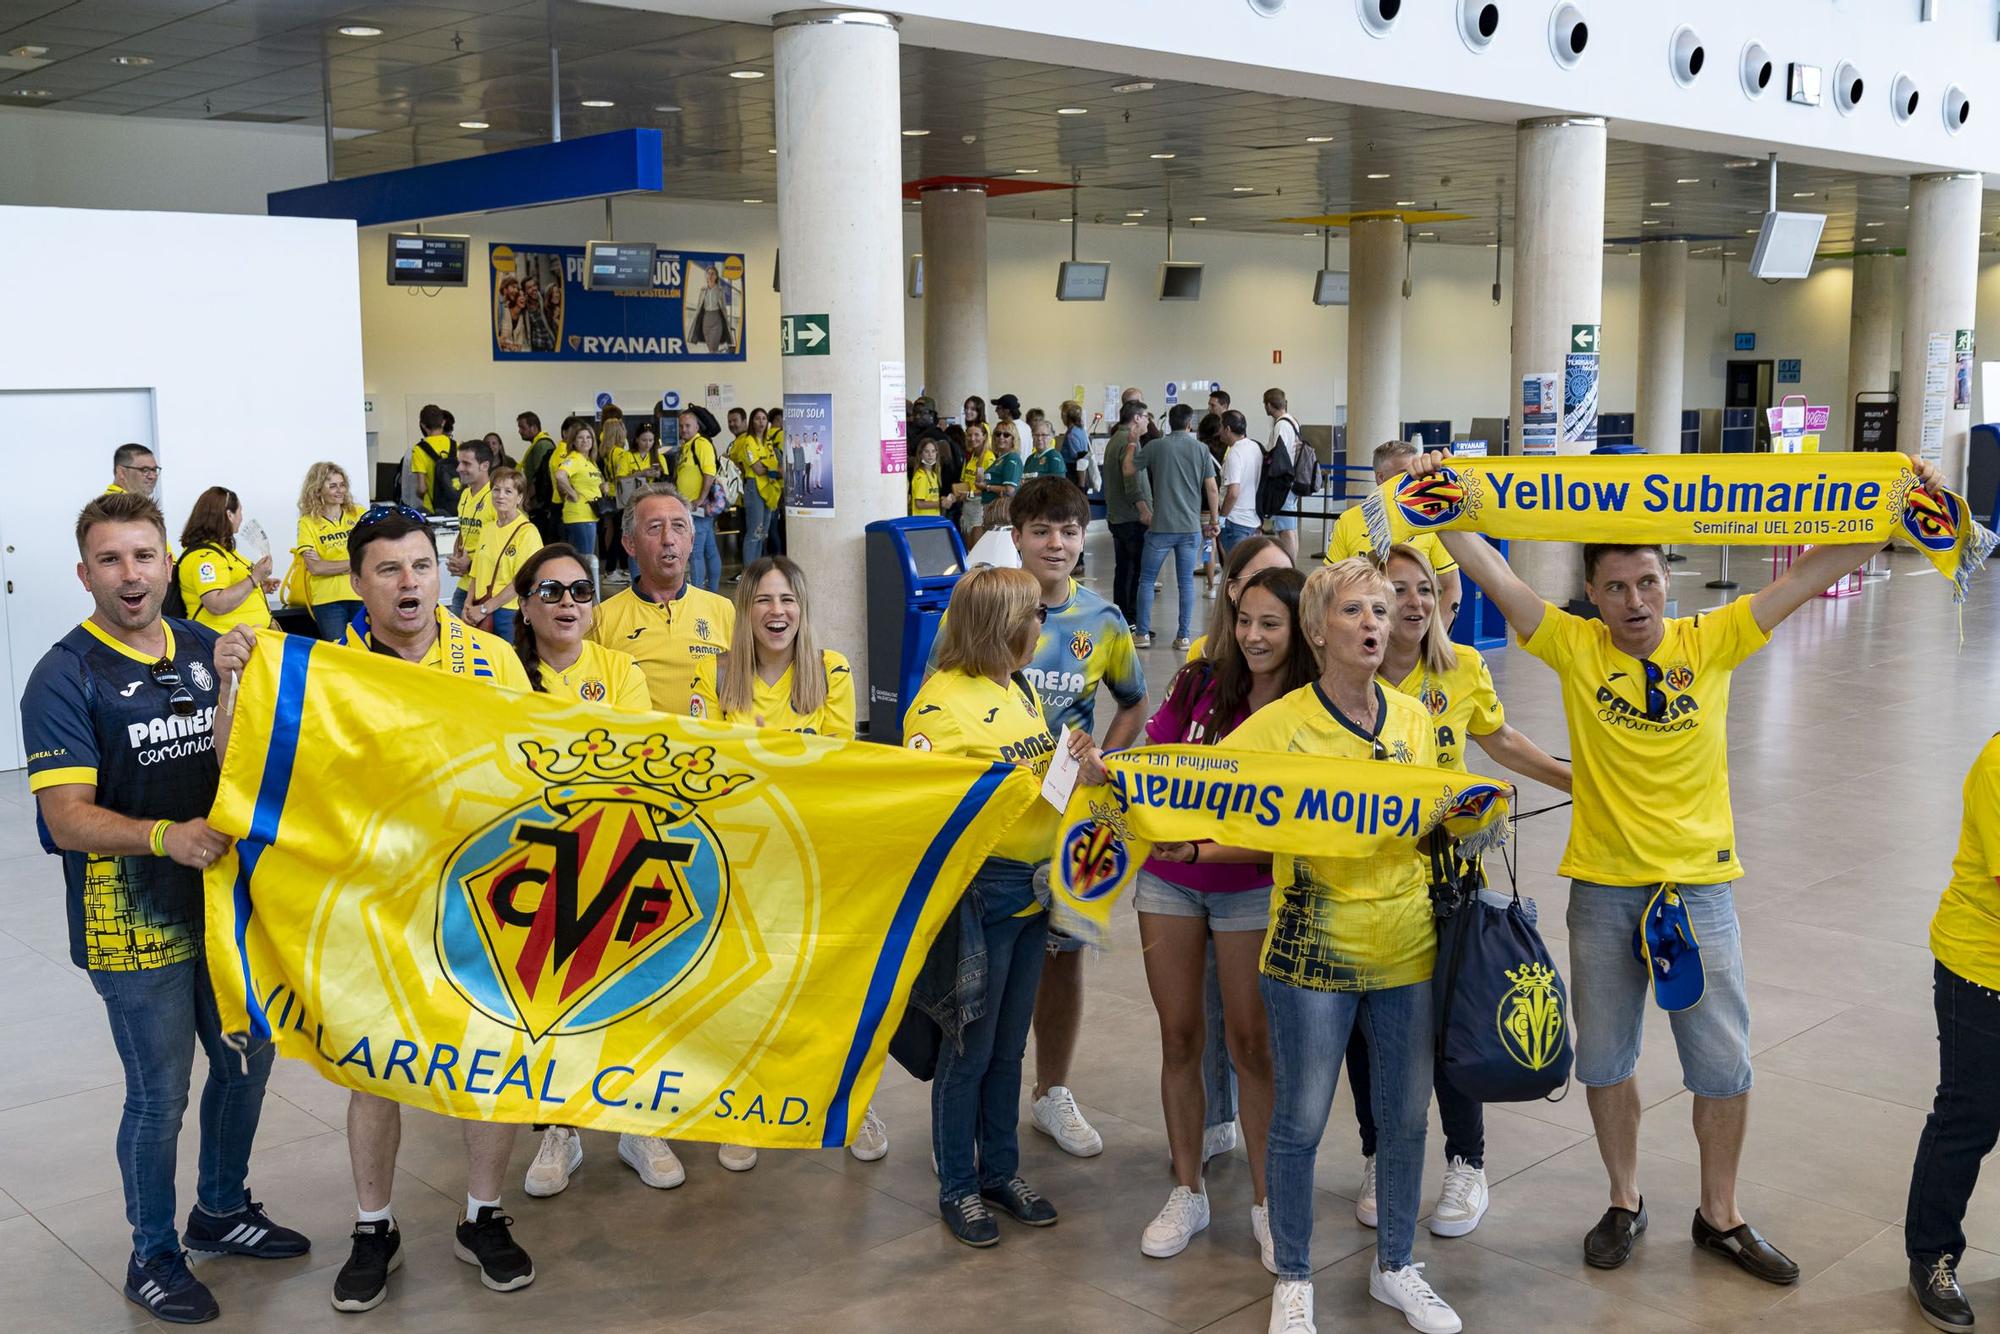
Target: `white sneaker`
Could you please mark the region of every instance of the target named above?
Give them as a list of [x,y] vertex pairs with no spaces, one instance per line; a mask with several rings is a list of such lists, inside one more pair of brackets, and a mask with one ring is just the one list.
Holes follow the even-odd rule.
[[1064,1086],[1053,1086],[1042,1097],[1035,1100],[1032,1108],[1034,1125],[1037,1129],[1053,1138],[1065,1152],[1078,1157],[1091,1157],[1100,1154],[1103,1148],[1101,1136],[1083,1117],[1070,1090]]
[[1371,1156],[1364,1158],[1364,1174],[1360,1192],[1355,1203],[1355,1215],[1358,1222],[1367,1227],[1374,1228],[1378,1226],[1378,1215],[1376,1159]]
[[685,1170],[667,1141],[657,1137],[625,1133],[620,1136],[618,1152],[620,1159],[633,1169],[646,1185],[659,1189],[676,1188],[685,1181]]
[[1141,1253],[1154,1258],[1169,1258],[1184,1251],[1194,1235],[1205,1229],[1210,1221],[1210,1208],[1205,1191],[1198,1193],[1184,1186],[1175,1186],[1165,1205],[1155,1218],[1142,1232]]
[[1465,1236],[1477,1227],[1489,1205],[1489,1191],[1483,1168],[1470,1166],[1463,1158],[1453,1157],[1448,1164],[1437,1203],[1429,1221],[1429,1230],[1436,1236],[1450,1238]]
[[1421,1275],[1422,1265],[1411,1263],[1397,1270],[1385,1271],[1378,1265],[1370,1265],[1370,1294],[1378,1302],[1401,1310],[1410,1326],[1424,1334],[1456,1334],[1463,1329],[1462,1323],[1450,1306],[1439,1297]]
[[889,1140],[885,1124],[875,1112],[871,1104],[866,1110],[863,1122],[849,1148],[850,1154],[859,1161],[872,1162],[882,1159],[888,1152]]
[[1237,1145],[1237,1132],[1236,1123],[1232,1121],[1207,1128],[1204,1133],[1202,1159],[1204,1166],[1211,1159],[1231,1152]]
[[581,1163],[583,1152],[578,1131],[566,1126],[552,1126],[544,1131],[535,1157],[525,1173],[524,1192],[531,1197],[549,1197],[561,1193],[570,1183],[571,1176]]
[[1251,1224],[1253,1236],[1259,1245],[1261,1261],[1268,1272],[1274,1275],[1278,1273],[1273,1240],[1269,1224],[1268,1205],[1252,1205],[1251,1214]]
[[751,1147],[729,1144],[719,1144],[718,1149],[718,1162],[727,1170],[734,1172],[742,1172],[751,1170],[756,1166],[758,1159],[758,1150]]
[[1280,1281],[1274,1288],[1268,1334],[1315,1334],[1313,1284],[1308,1281]]

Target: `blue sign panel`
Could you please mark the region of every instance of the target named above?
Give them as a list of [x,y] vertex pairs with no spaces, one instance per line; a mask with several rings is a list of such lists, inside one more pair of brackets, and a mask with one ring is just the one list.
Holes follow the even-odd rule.
[[744,362],[745,315],[744,258],[741,253],[678,252],[662,250],[656,255],[653,287],[631,291],[589,291],[583,287],[583,247],[490,244],[493,358],[497,361],[546,361],[550,360]]
[[1796,384],[1801,382],[1802,374],[1802,359],[1779,359],[1776,363],[1776,379],[1778,383]]
[[1734,336],[1734,350],[1741,352],[1754,351],[1756,346],[1756,336],[1754,332],[1736,332]]

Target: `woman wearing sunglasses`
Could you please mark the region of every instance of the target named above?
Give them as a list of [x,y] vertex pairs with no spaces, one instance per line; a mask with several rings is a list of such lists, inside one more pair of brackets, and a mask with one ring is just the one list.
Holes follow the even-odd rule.
[[[938,1022],[943,1034],[931,1094],[940,1213],[957,1239],[976,1248],[995,1245],[1000,1235],[989,1204],[1031,1227],[1056,1223],[1056,1209],[1020,1178],[1017,1127],[1022,1064],[1044,960],[1047,916],[1033,885],[1037,865],[1048,861],[1060,817],[1050,804],[1039,799],[1005,832],[973,877],[956,912],[956,950],[934,950],[913,990],[911,1005]],[[936,670],[917,693],[904,719],[904,746],[912,749],[1022,765],[1041,778],[1059,744],[1051,734],[1038,693],[1022,672],[1033,660],[1046,615],[1037,578],[1020,569],[984,566],[958,580],[940,631]],[[1068,732],[1068,750],[1081,761],[1078,781],[1089,786],[1107,781],[1094,741],[1085,729]],[[958,978],[977,974],[969,964],[984,955],[984,985],[961,996]]]
[[515,649],[538,692],[607,705],[622,711],[643,712],[651,708],[644,677],[631,656],[588,640],[594,620],[595,587],[581,553],[569,543],[541,547],[520,566],[512,585],[520,607],[515,630]]

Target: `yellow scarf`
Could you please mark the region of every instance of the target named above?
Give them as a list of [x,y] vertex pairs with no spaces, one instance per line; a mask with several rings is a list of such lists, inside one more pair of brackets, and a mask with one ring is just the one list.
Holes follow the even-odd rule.
[[1891,453],[1840,453],[1811,455],[1586,456],[1455,460],[1434,476],[1394,478],[1362,502],[1370,538],[1379,554],[1415,534],[1442,529],[1474,530],[1495,538],[1591,542],[1753,545],[1865,544],[1899,540],[1922,552],[1954,585],[1956,600],[1963,601],[1969,580],[1995,547],[1996,535],[1979,524],[1962,497],[1950,492],[1935,498],[1922,489],[1906,455]]
[[1412,846],[1439,826],[1459,841],[1460,854],[1471,859],[1505,840],[1510,787],[1502,782],[1440,768],[1298,754],[1232,752],[1224,747],[1156,746],[1104,757],[1109,785],[1076,788],[1068,802],[1050,870],[1051,925],[1100,948],[1108,940],[1111,910],[1157,842],[1205,841],[1290,856],[1358,858]]

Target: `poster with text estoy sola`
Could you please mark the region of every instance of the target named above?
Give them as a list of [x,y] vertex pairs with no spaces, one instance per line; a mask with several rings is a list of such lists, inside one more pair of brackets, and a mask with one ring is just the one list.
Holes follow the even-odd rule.
[[583,283],[585,251],[581,246],[493,244],[489,244],[492,356],[497,361],[587,360],[609,361],[740,362],[745,360],[745,267],[742,253],[658,250],[650,287],[629,291],[586,290]]

